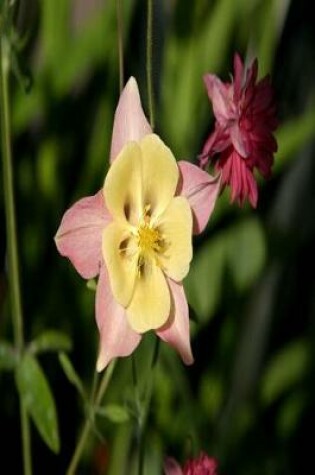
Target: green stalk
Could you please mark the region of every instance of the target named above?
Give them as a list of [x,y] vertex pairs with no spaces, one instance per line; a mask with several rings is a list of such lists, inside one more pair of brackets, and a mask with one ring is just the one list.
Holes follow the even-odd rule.
[[[145,398],[142,409],[140,412],[141,415],[138,421],[138,475],[144,475],[145,449],[145,434],[147,422],[152,396],[152,390],[154,379],[155,373],[155,369],[157,365],[159,353],[160,345],[160,339],[156,337],[155,344],[153,350],[151,362],[150,375],[147,385]],[[134,365],[134,370],[136,374],[136,368]],[[135,376],[135,381],[137,380]]]
[[[1,146],[3,170],[4,204],[5,203],[8,268],[9,288],[11,308],[13,322],[15,346],[20,359],[24,350],[23,321],[20,286],[18,254],[17,247],[17,237],[15,215],[15,209],[13,185],[13,178],[10,125],[9,98],[9,45],[4,34],[3,30],[0,30],[0,96],[1,138]],[[30,444],[31,446],[30,434],[29,419],[24,405],[20,398],[20,411],[23,454],[24,474],[31,475],[32,471],[31,455]]]
[[21,354],[23,348],[23,325],[21,301],[19,272],[19,268],[17,246],[17,238],[15,216],[15,207],[13,187],[13,180],[12,159],[10,137],[9,97],[8,83],[9,67],[9,58],[8,45],[5,37],[1,36],[1,64],[0,93],[1,115],[1,142],[2,148],[3,180],[6,217],[7,244],[9,272],[10,296],[11,300],[12,316],[14,320],[14,336],[17,349]]
[[152,71],[152,56],[153,34],[153,0],[147,0],[147,26],[146,49],[146,74],[147,84],[148,100],[149,110],[150,124],[153,130],[155,125],[154,112],[154,105]]
[[23,463],[24,475],[32,475],[32,468],[31,445],[30,428],[29,417],[24,403],[20,398],[20,408],[21,430],[22,441],[23,453]]
[[124,73],[123,52],[123,18],[121,0],[116,0],[116,6],[117,26],[118,48],[119,70],[119,79],[120,91],[121,93],[123,88],[124,82]]
[[75,475],[77,468],[82,456],[84,448],[91,431],[95,412],[95,408],[97,408],[101,403],[105,393],[110,381],[116,364],[116,360],[113,360],[108,367],[104,374],[98,389],[94,400],[91,404],[91,412],[87,416],[82,429],[78,442],[67,470],[66,475]]

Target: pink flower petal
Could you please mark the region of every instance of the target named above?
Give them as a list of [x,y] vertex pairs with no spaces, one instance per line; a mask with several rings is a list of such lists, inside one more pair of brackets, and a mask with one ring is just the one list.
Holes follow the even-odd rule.
[[122,92],[116,109],[114,120],[112,138],[110,157],[111,162],[114,160],[126,143],[130,141],[139,141],[146,135],[152,133],[152,130],[144,114],[141,103],[138,86],[135,78],[131,77]]
[[199,234],[204,230],[211,215],[220,190],[220,176],[213,177],[198,167],[186,161],[180,161],[178,164],[180,172],[180,178],[176,194],[182,195],[187,198],[192,209],[194,221],[193,228],[194,234]]
[[100,335],[100,347],[97,365],[97,371],[102,371],[113,358],[128,356],[134,351],[140,342],[142,336],[131,329],[127,321],[125,310],[114,298],[111,291],[108,274],[104,264],[101,269],[96,294],[96,319]]
[[249,192],[248,193],[248,197],[251,204],[253,208],[256,208],[257,207],[258,195],[258,189],[257,184],[255,180],[252,172],[249,171],[251,170],[247,170],[247,180]]
[[214,132],[210,134],[206,141],[201,154],[200,165],[204,166],[208,163],[208,158],[226,149],[231,144],[231,140],[230,136],[229,129],[223,128],[217,123],[216,123]]
[[210,100],[212,101],[214,114],[217,120],[223,127],[227,125],[228,122],[235,119],[235,108],[232,100],[229,94],[229,88],[226,87],[217,76],[210,74],[206,74],[203,78],[207,91]]
[[102,232],[109,222],[111,218],[106,208],[102,192],[101,190],[93,196],[83,198],[77,202],[65,212],[55,237],[56,246],[61,255],[69,258],[73,265],[82,277],[86,279],[90,279],[98,275],[102,257],[101,250]]
[[243,63],[238,53],[235,53],[234,58],[234,101],[237,102],[240,100],[241,94],[242,81],[243,81],[244,68]]
[[181,356],[184,363],[188,365],[192,364],[194,360],[192,355],[190,343],[189,322],[189,312],[186,298],[182,284],[174,282],[170,279],[167,279],[170,288],[172,300],[170,316],[168,322],[159,330],[155,332],[161,339],[175,348]]
[[258,71],[258,62],[257,58],[255,58],[248,69],[247,70],[245,82],[244,87],[247,93],[248,92],[255,88],[255,83],[257,79]]
[[163,467],[164,471],[164,475],[183,475],[183,472],[180,466],[177,461],[173,458],[171,457],[167,457],[164,462]]
[[245,131],[242,131],[237,123],[235,123],[230,129],[230,134],[232,143],[235,149],[243,158],[247,158],[249,155],[249,148],[245,137],[246,133]]

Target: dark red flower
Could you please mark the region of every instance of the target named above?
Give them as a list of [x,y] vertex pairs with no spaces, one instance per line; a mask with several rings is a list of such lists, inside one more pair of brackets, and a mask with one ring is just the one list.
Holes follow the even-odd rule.
[[247,197],[252,206],[256,208],[258,196],[257,184],[254,177],[254,168],[258,170],[264,178],[270,177],[273,160],[273,155],[277,150],[277,144],[273,134],[278,124],[276,116],[273,93],[269,75],[257,82],[258,63],[256,58],[246,72],[239,54],[234,55],[234,80],[230,83],[223,83],[217,76],[210,74],[203,76],[209,98],[212,102],[215,118],[215,129],[208,138],[204,146],[200,159],[200,167],[205,167],[210,159],[215,165],[216,170],[221,171],[221,178],[223,186],[227,185],[231,186],[231,202],[237,200],[241,206]]
[[192,459],[187,460],[183,469],[180,466],[176,460],[170,457],[165,460],[164,467],[164,471],[165,475],[217,475],[217,469],[218,465],[217,460],[213,458],[202,452],[201,452],[198,458]]
[[218,465],[216,459],[208,457],[205,453],[201,453],[197,459],[192,459],[187,461],[184,467],[183,472],[184,475],[217,475],[217,467]]

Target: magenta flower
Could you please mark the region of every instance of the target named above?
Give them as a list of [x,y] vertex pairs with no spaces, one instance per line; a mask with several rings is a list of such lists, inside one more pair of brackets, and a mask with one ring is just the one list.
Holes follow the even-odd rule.
[[185,161],[177,163],[171,151],[152,131],[142,109],[137,83],[131,77],[122,93],[115,113],[110,158],[111,164],[102,189],[94,195],[81,199],[68,210],[63,217],[55,238],[59,253],[68,258],[82,277],[86,279],[98,277],[95,308],[96,320],[100,335],[100,347],[96,370],[101,371],[113,358],[131,355],[146,331],[154,330],[159,337],[177,350],[186,364],[193,362],[190,344],[188,307],[182,283],[183,278],[187,275],[192,257],[192,234],[201,232],[205,227],[212,212],[219,190],[219,180],[211,177],[199,168]]
[[192,459],[187,460],[187,461],[182,469],[176,460],[172,458],[167,458],[164,464],[164,471],[165,475],[217,475],[217,470],[218,464],[216,459],[207,456],[205,453],[201,452],[198,458]]
[[234,62],[234,81],[230,83],[223,83],[217,76],[210,74],[203,76],[209,98],[212,102],[216,121],[214,132],[210,134],[203,148],[199,164],[203,167],[207,165],[209,159],[215,163],[215,169],[221,171],[222,186],[229,185],[231,189],[231,202],[237,200],[241,206],[247,197],[252,206],[256,208],[258,197],[257,184],[254,177],[254,168],[258,170],[264,178],[270,177],[273,160],[273,155],[277,150],[277,144],[273,134],[277,126],[277,122],[272,88],[269,75],[257,83],[258,63],[256,59],[244,73],[244,67],[239,55],[235,53]]

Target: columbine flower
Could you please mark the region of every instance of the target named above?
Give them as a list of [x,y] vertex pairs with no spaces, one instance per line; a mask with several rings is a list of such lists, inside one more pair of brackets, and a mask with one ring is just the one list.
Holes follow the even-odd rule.
[[272,90],[269,75],[256,84],[258,67],[256,59],[244,74],[244,67],[239,55],[235,53],[234,62],[234,81],[230,83],[223,83],[217,76],[210,74],[205,74],[204,79],[209,98],[212,102],[216,121],[214,132],[210,135],[205,144],[201,156],[200,163],[203,168],[208,162],[209,157],[214,162],[216,169],[222,171],[222,184],[231,186],[231,201],[237,200],[241,206],[247,197],[254,208],[257,204],[258,190],[254,175],[254,167],[266,178],[270,176],[274,153],[277,149],[277,144],[272,132],[277,128],[277,122]]
[[205,453],[201,452],[198,458],[188,460],[182,469],[176,460],[172,458],[167,458],[164,464],[164,471],[165,475],[217,475],[217,470],[218,464],[216,459],[207,456]]
[[136,79],[131,78],[122,93],[115,114],[110,158],[111,165],[103,187],[96,195],[84,198],[76,203],[65,213],[55,238],[58,250],[64,256],[68,257],[81,276],[87,280],[99,276],[96,293],[96,319],[100,335],[100,350],[96,370],[101,371],[113,357],[130,355],[138,345],[144,332],[154,330],[159,337],[177,349],[186,365],[193,362],[190,344],[188,307],[181,279],[187,275],[192,255],[192,233],[200,233],[205,227],[214,206],[219,189],[219,182],[197,167],[185,161],[177,163],[170,150],[152,131],[142,110]]

